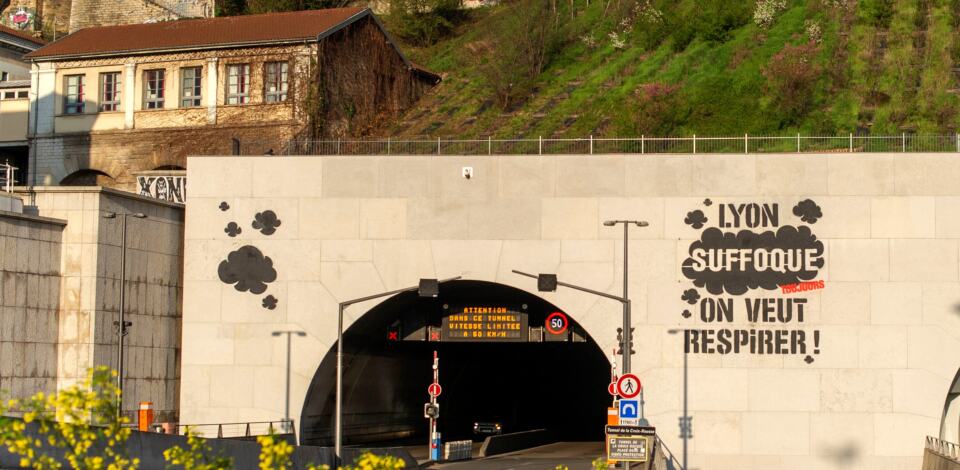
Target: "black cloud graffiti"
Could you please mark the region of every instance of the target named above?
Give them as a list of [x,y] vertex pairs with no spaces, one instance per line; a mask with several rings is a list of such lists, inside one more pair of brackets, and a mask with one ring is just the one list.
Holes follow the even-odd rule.
[[266,291],[268,284],[276,280],[277,272],[273,267],[273,262],[270,257],[264,256],[260,250],[253,246],[246,245],[228,254],[227,259],[219,263],[218,274],[221,281],[227,284],[234,284],[237,291],[244,292],[248,291],[253,294],[261,294]]
[[700,239],[690,245],[689,256],[682,264],[682,273],[698,287],[706,288],[709,293],[715,295],[724,294],[741,295],[752,289],[761,288],[768,290],[778,289],[780,285],[792,284],[816,278],[824,263],[823,256],[824,246],[807,226],[781,226],[776,232],[768,231],[757,233],[744,229],[736,233],[724,232],[717,228],[709,228],[703,231]]
[[253,228],[258,230],[265,235],[272,235],[281,224],[281,222],[278,218],[276,213],[272,210],[268,210],[263,212],[255,214],[252,224]]

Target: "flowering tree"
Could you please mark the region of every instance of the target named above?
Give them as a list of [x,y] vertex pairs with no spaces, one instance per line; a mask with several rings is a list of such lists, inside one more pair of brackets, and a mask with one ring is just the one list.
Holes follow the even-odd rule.
[[821,67],[815,63],[815,58],[818,51],[817,45],[813,42],[799,45],[787,45],[779,52],[772,57],[770,61],[761,71],[767,80],[767,85],[768,92],[772,93],[774,102],[789,118],[795,118],[803,114],[810,106],[815,84],[821,72]]
[[[4,447],[11,453],[20,456],[20,466],[35,469],[58,469],[62,467],[61,462],[51,456],[50,448],[61,451],[70,468],[80,470],[130,470],[138,468],[139,460],[126,457],[124,449],[132,430],[124,426],[129,421],[118,413],[118,399],[121,391],[113,384],[117,373],[106,367],[99,367],[90,371],[81,383],[52,395],[39,393],[25,400],[12,400],[0,405],[0,413],[5,415],[12,410],[23,412],[22,420],[0,416],[0,438]],[[35,422],[39,437],[33,437],[26,427]]]

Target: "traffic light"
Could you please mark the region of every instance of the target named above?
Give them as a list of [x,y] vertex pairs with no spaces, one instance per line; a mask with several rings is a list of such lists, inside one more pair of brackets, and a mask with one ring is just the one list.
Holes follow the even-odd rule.
[[440,410],[440,405],[433,403],[425,403],[424,408],[424,418],[430,418],[435,419],[439,418]]
[[[618,346],[616,352],[617,355],[622,355],[623,335],[623,328],[617,328],[617,344]],[[633,340],[635,328],[631,326],[631,337],[629,346],[631,355],[637,354],[634,348]]]

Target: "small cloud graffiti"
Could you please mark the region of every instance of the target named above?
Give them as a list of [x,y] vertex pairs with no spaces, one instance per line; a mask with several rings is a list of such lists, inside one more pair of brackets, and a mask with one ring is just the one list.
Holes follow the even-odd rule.
[[269,296],[264,297],[262,301],[262,307],[269,310],[273,310],[277,308],[278,299],[271,295],[267,295]]
[[710,206],[714,203],[713,202],[711,199],[707,198],[703,200],[703,203],[704,205],[709,207]]
[[695,289],[690,288],[684,291],[681,296],[681,300],[691,305],[695,304],[700,298],[699,292]]
[[821,208],[811,199],[806,199],[801,201],[794,207],[792,211],[794,215],[800,217],[801,221],[812,224],[816,223],[818,219],[823,216]]
[[698,209],[688,212],[684,222],[690,226],[695,229],[701,229],[708,220],[708,219],[702,211]]
[[221,281],[227,284],[234,284],[234,288],[238,291],[243,292],[249,291],[250,293],[259,295],[266,291],[268,284],[275,281],[277,277],[277,272],[273,267],[273,262],[270,257],[264,256],[260,250],[253,246],[246,245],[228,254],[227,259],[219,263],[218,274]]
[[230,208],[229,204],[225,201],[222,201],[219,206],[218,206],[221,211],[226,211],[230,209]]
[[271,235],[275,233],[277,228],[281,225],[281,221],[278,218],[276,213],[270,209],[256,214],[252,226],[253,228],[258,230],[265,235]]
[[225,227],[224,231],[227,235],[231,237],[235,237],[242,232],[242,228],[235,222],[231,222]]
[[688,309],[684,309],[682,313],[683,318],[689,318],[693,315],[692,314]]

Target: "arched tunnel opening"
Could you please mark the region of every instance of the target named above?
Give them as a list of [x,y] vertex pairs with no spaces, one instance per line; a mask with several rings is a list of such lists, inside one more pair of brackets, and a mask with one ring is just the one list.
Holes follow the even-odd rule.
[[[474,432],[474,422],[497,422],[504,433],[548,428],[559,441],[602,441],[606,410],[612,400],[605,390],[610,380],[610,364],[598,346],[570,315],[536,295],[505,285],[481,281],[454,281],[442,284],[437,298],[420,298],[415,291],[391,297],[361,316],[344,332],[343,435],[344,445],[391,442],[428,437],[428,421],[424,416],[424,404],[430,401],[427,389],[433,379],[433,352],[439,356],[440,410],[438,430],[446,441],[484,437]],[[332,348],[322,360],[308,389],[300,422],[301,443],[309,445],[332,445],[334,432],[336,347]]]

